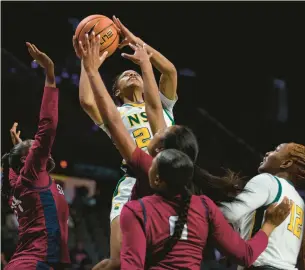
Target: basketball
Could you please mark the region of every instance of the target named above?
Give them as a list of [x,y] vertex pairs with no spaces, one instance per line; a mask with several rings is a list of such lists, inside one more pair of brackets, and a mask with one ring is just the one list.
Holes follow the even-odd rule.
[[109,51],[107,57],[111,56],[117,48],[119,43],[119,35],[114,25],[114,22],[109,18],[105,16],[101,15],[91,15],[82,20],[77,27],[76,32],[75,30],[75,35],[79,41],[81,41],[85,46],[85,35],[86,33],[90,35],[94,30],[95,36],[100,35],[100,55],[105,51]]

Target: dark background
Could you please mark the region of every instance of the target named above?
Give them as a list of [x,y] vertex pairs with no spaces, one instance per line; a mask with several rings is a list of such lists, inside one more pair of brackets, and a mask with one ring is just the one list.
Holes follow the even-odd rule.
[[[69,210],[75,225],[69,229],[69,246],[74,247],[77,241],[82,241],[94,264],[109,255],[109,215],[112,193],[119,178],[120,156],[108,137],[100,130],[94,127],[93,123],[80,107],[78,97],[78,78],[80,70],[80,61],[76,58],[72,45],[72,36],[79,21],[91,14],[102,14],[110,17],[115,14],[133,32],[162,53],[174,63],[179,73],[178,90],[179,99],[174,110],[176,123],[187,125],[193,129],[198,138],[201,151],[198,164],[220,175],[223,167],[229,167],[249,177],[254,175],[264,152],[273,148],[280,143],[293,141],[305,144],[304,98],[305,22],[305,4],[288,2],[225,3],[217,2],[98,2],[1,2],[2,22],[1,75],[1,107],[2,111],[1,132],[1,142],[2,154],[12,147],[8,129],[18,120],[22,138],[33,138],[36,131],[44,81],[43,70],[31,67],[31,59],[25,45],[26,40],[34,43],[54,60],[60,93],[58,130],[52,154],[57,162],[56,173],[79,177],[86,177],[97,181],[96,204],[87,199],[85,188],[79,188]],[[118,50],[101,68],[101,74],[109,90],[115,76],[126,69],[139,69],[134,64],[122,58]],[[288,117],[282,121],[277,117],[279,110],[279,83],[286,84],[287,99]],[[14,251],[17,231],[1,243],[7,260]],[[69,163],[65,170],[58,165],[62,159]],[[186,76],[185,68],[197,76]],[[10,235],[7,229],[1,232],[2,237]],[[6,212],[10,212],[8,207],[2,214],[3,226]]]
[[[195,77],[179,75],[178,91],[179,99],[174,111],[177,123],[187,125],[193,128],[200,142],[201,150],[200,163],[213,171],[218,171],[220,167],[228,166],[249,176],[253,175],[261,158],[260,154],[282,142],[294,141],[305,144],[304,96],[304,31],[304,3],[271,3],[171,2],[99,2],[2,2],[2,152],[10,150],[9,128],[14,121],[18,121],[23,138],[33,137],[36,128],[44,78],[41,70],[31,68],[31,59],[25,46],[26,41],[32,42],[49,55],[55,62],[57,75],[61,77],[62,71],[67,71],[70,77],[61,81],[58,85],[61,89],[59,126],[53,154],[57,161],[68,160],[68,168],[64,171],[58,166],[57,171],[72,175],[91,174],[92,170],[82,171],[77,164],[92,164],[118,170],[120,162],[120,157],[111,142],[101,130],[94,131],[92,122],[80,107],[78,99],[78,86],[72,83],[71,76],[79,76],[79,62],[74,53],[71,40],[77,23],[90,14],[103,14],[110,17],[114,14],[133,32],[162,53],[174,63],[178,71],[187,68],[195,72]],[[101,68],[101,73],[110,90],[114,76],[128,68],[139,70],[134,64],[122,58],[118,50]],[[277,98],[274,83],[275,78],[285,81],[288,90],[288,118],[286,122],[278,122],[276,118],[277,110]],[[217,120],[212,121],[210,117],[199,113],[197,108],[202,108]],[[108,182],[113,189],[118,178],[113,176],[113,181]],[[235,138],[240,138],[246,142],[247,146]],[[232,133],[225,132],[219,123]]]

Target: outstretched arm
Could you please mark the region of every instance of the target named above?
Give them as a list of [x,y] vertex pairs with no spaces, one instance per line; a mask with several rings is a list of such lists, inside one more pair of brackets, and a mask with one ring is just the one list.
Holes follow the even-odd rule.
[[[94,122],[98,125],[102,125],[103,121],[101,116],[94,98],[94,95],[86,72],[83,65],[83,60],[81,63],[81,70],[79,86],[79,98],[81,106],[83,109]],[[78,42],[76,36],[73,36],[73,46],[76,54],[80,59],[80,50]]]
[[[161,73],[159,88],[162,94],[167,98],[171,100],[176,100],[177,84],[177,72],[175,66],[164,56],[159,52],[150,46],[146,44],[147,49],[148,53],[152,54],[151,61],[155,68],[159,70]],[[129,43],[133,43],[134,45],[138,44],[143,47],[144,43],[140,38],[136,37],[133,33],[129,31],[126,26],[122,24],[120,20],[113,15],[113,20],[116,26],[120,32],[125,38],[119,46],[121,48],[129,44]]]
[[102,125],[103,124],[103,120],[99,111],[95,100],[94,97],[93,91],[92,91],[88,76],[82,64],[81,71],[79,87],[79,97],[81,106],[83,109],[94,122],[94,123],[98,125]]
[[145,45],[142,46],[138,44],[137,45],[129,44],[130,47],[135,51],[134,55],[122,54],[123,57],[132,61],[140,66],[142,73],[143,80],[144,84],[144,90],[145,108],[150,126],[153,133],[154,134],[159,130],[166,127],[166,123],[164,118],[162,105],[158,93],[158,87],[154,75],[152,65],[150,61],[154,55],[148,52]]
[[46,167],[47,163],[55,137],[58,120],[58,90],[56,87],[54,69],[54,65],[51,59],[44,53],[39,51],[34,44],[26,43],[30,54],[39,65],[45,69],[46,75],[45,84],[40,113],[38,128],[33,145],[30,149],[25,161],[24,168],[21,173],[27,180],[34,180],[45,179],[45,177],[39,177],[39,174],[46,171]]
[[207,206],[208,220],[211,224],[212,230],[212,235],[221,251],[225,254],[235,259],[238,264],[250,267],[252,264],[265,249],[268,243],[268,238],[276,227],[282,223],[288,216],[290,212],[291,204],[289,200],[285,197],[283,201],[278,206],[274,205],[271,206],[267,209],[264,223],[261,229],[254,237],[247,241],[243,240],[233,229],[228,223],[216,205],[209,198],[205,197],[203,199]]
[[94,31],[92,34],[91,41],[89,41],[89,37],[86,35],[86,51],[83,47],[81,43],[80,43],[82,58],[94,96],[100,114],[103,118],[104,123],[107,127],[116,146],[119,151],[124,159],[128,162],[131,158],[136,146],[134,142],[131,138],[121,119],[120,113],[118,111],[103,82],[98,70],[99,66],[105,59],[107,55],[106,51],[100,58],[99,53],[100,36],[96,37]]

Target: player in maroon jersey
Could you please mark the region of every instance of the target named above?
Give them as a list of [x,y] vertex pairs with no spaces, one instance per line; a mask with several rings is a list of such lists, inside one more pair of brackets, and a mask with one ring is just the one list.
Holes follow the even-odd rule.
[[[237,262],[243,265],[250,266],[267,246],[268,238],[274,229],[286,219],[290,212],[291,204],[287,198],[278,207],[272,206],[267,210],[268,214],[262,229],[250,240],[246,242],[240,238],[239,234],[235,232],[225,219],[218,207],[206,196],[193,196],[188,187],[193,178],[194,164],[187,155],[174,149],[161,151],[154,159],[148,173],[150,185],[155,191],[155,195],[145,197],[137,201],[130,201],[125,205],[121,214],[121,228],[123,236],[121,255],[121,269],[199,269],[208,235],[212,237],[219,249],[224,253],[235,258]],[[138,157],[139,170],[144,168],[140,153]]]
[[34,140],[16,141],[17,143],[5,157],[3,167],[9,166],[9,171],[8,180],[3,180],[2,192],[8,197],[10,206],[14,211],[18,219],[19,227],[19,237],[15,253],[12,257],[10,262],[6,265],[5,270],[61,269],[70,262],[68,250],[68,222],[69,209],[61,187],[51,180],[49,173],[54,167],[55,163],[51,156],[51,150],[55,137],[58,120],[58,97],[59,91],[56,87],[55,81],[54,66],[53,62],[45,53],[41,52],[32,44],[26,43],[29,53],[39,65],[45,69],[46,77],[44,90],[37,133]]
[[[96,103],[101,114],[115,144],[124,159],[130,164],[132,164],[134,153],[141,151],[127,135],[127,131],[122,122],[121,117],[116,108],[102,80],[98,70],[100,65],[99,57],[99,37],[92,34],[90,42],[87,36],[86,45],[86,51],[80,43],[81,56],[85,70],[86,70]],[[150,143],[149,150],[153,156],[164,149],[168,149],[172,148],[180,150],[188,155],[194,162],[197,158],[198,152],[198,144],[196,139],[191,130],[183,126],[173,126],[157,133]],[[144,94],[147,105],[146,111],[149,119],[151,116],[151,111],[162,111],[162,106],[159,98],[159,103],[153,102],[152,96],[151,92],[159,91],[155,80],[149,55],[146,50],[145,45],[141,46],[131,46],[135,51],[135,56],[124,55],[124,57],[132,60],[141,67],[145,89]],[[237,189],[235,183],[235,177],[228,178],[230,184],[226,186],[223,185],[225,179],[213,176],[202,169],[196,169],[196,175],[201,172],[200,177],[194,179],[198,180],[196,184],[199,190],[213,190],[215,195],[215,199],[222,198],[226,201],[234,199],[226,190],[230,186],[230,191]],[[147,179],[147,175],[144,173],[138,176],[136,186],[137,193],[133,197],[151,194],[151,190]],[[93,269],[115,269],[119,268],[119,262],[112,259],[102,262]],[[152,123],[152,129],[156,130],[157,125],[153,121],[149,121]],[[106,53],[101,56],[101,59],[105,59]],[[163,122],[158,120],[161,124],[165,121],[162,115]]]

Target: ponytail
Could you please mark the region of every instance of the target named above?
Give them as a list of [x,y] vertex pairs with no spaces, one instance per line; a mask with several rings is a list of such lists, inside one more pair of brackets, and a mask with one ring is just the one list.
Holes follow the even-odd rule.
[[175,223],[174,233],[166,239],[163,248],[157,253],[148,258],[148,266],[150,267],[158,262],[162,261],[167,254],[169,252],[170,252],[179,240],[181,238],[184,227],[187,222],[187,216],[190,205],[190,203],[192,195],[191,191],[190,191],[185,187],[183,191],[179,200],[179,204],[177,214],[178,212],[178,219]]
[[245,191],[244,186],[245,188],[245,183],[241,177],[237,174],[227,169],[225,176],[221,177],[210,174],[208,171],[203,169],[196,165],[195,165],[193,182],[195,194],[198,195],[205,195],[212,199],[218,206],[223,202],[227,202],[240,201],[236,197],[240,192]]

